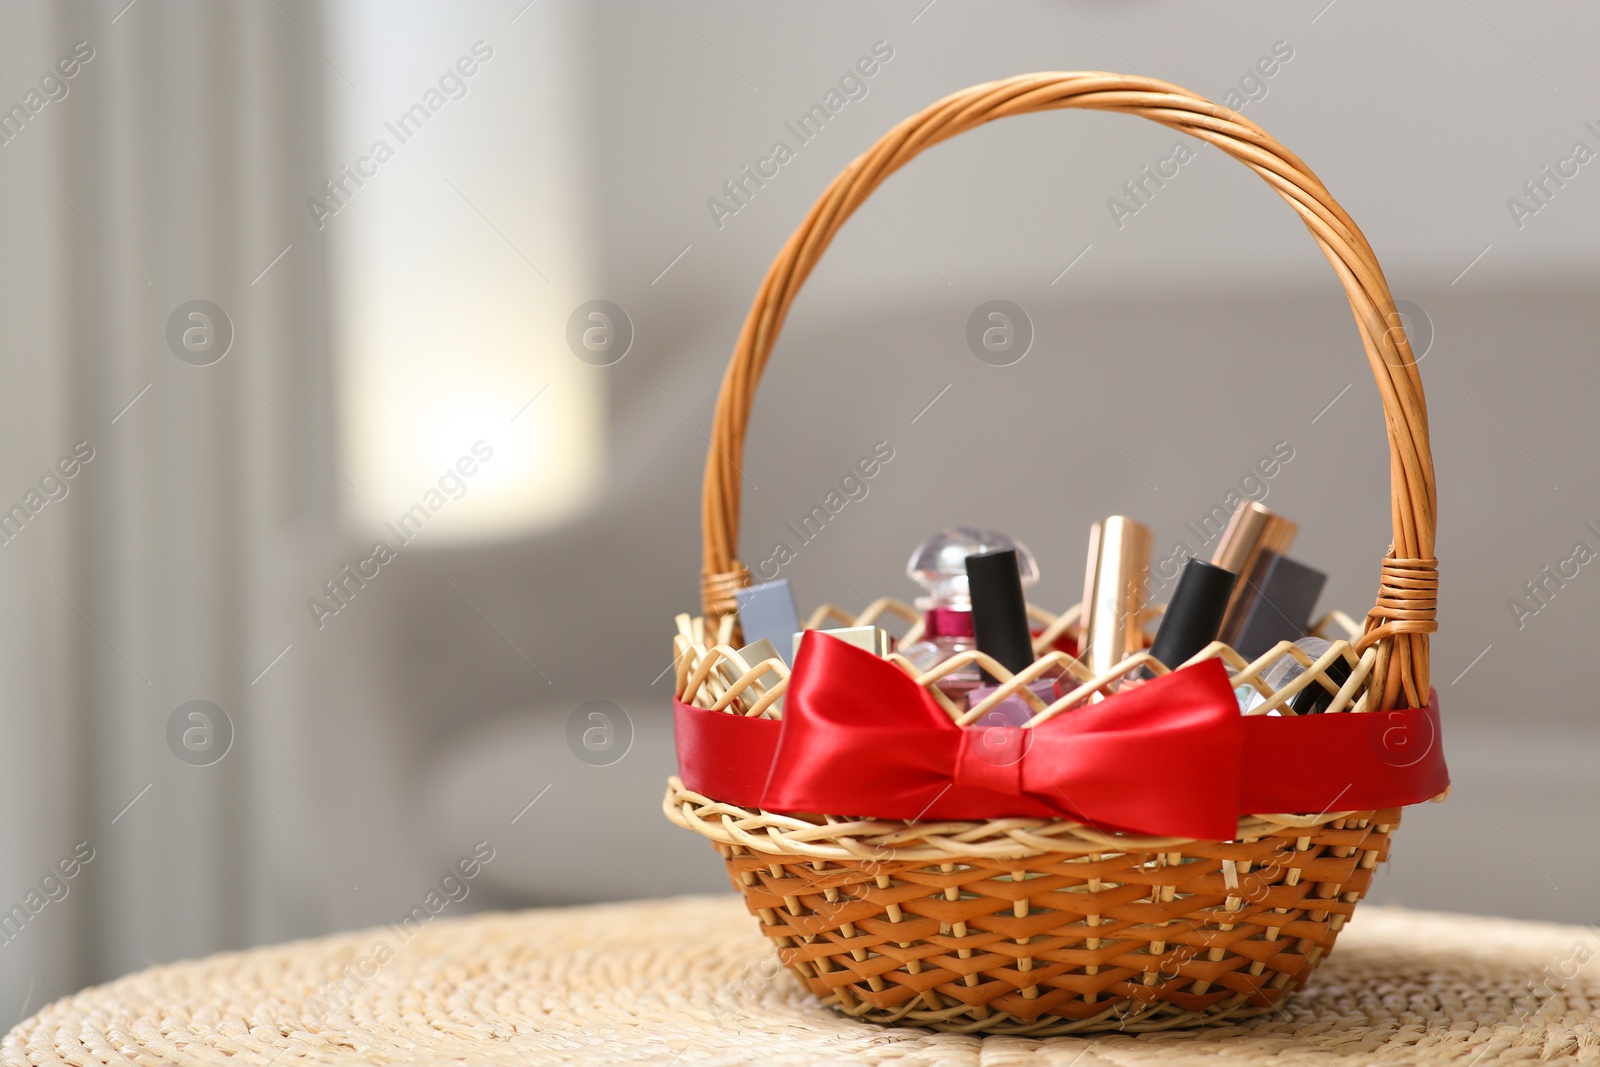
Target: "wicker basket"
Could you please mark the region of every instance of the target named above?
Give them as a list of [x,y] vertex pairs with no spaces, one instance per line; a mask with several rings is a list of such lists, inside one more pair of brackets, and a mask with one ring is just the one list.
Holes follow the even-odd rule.
[[[664,803],[668,818],[711,839],[784,964],[829,1005],[859,1019],[966,1032],[1041,1035],[1113,1029],[1154,1030],[1269,1012],[1325,957],[1386,854],[1400,809],[1242,817],[1232,842],[1109,834],[1076,822],[1022,818],[940,824],[755,811],[695,793],[674,777]],[[1179,87],[1142,77],[1090,72],[1030,74],[964,89],[899,124],[835,179],[779,254],[757,293],[721,389],[704,480],[704,619],[679,618],[676,695],[681,702],[738,715],[773,717],[787,677],[781,663],[747,664],[734,653],[733,591],[750,580],[734,553],[739,526],[741,450],[755,389],[792,300],[840,226],[888,176],[930,145],[1000,117],[1059,108],[1091,108],[1139,115],[1209,142],[1253,169],[1298,212],[1345,287],[1385,408],[1391,459],[1393,543],[1383,561],[1377,602],[1362,628],[1337,615],[1319,624],[1335,646],[1313,664],[1285,643],[1251,664],[1218,643],[1195,658],[1223,658],[1235,684],[1252,685],[1270,697],[1253,714],[1279,708],[1307,684],[1338,690],[1330,715],[1425,707],[1430,701],[1428,635],[1436,630],[1435,486],[1421,382],[1383,274],[1359,229],[1306,166],[1251,121]],[[1063,713],[1151,659],[1143,652],[1097,678],[1051,645],[1075,620],[1076,610],[1058,618],[1039,612],[1041,662],[1016,677],[972,652],[925,675],[899,660],[963,725],[1045,669],[1065,669],[1081,681],[1078,690],[1035,716],[1029,727]],[[985,706],[962,713],[933,688],[935,678],[975,658],[1008,683]],[[1282,655],[1295,655],[1310,668],[1279,694],[1268,691],[1261,678]],[[861,624],[889,611],[916,620],[905,606],[882,600],[857,620],[825,608],[814,618]],[[1353,668],[1342,685],[1324,672],[1336,656]]]

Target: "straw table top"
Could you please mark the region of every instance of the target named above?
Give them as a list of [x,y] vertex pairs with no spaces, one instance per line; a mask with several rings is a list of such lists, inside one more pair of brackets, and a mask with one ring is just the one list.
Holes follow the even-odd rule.
[[311,1064],[744,1064],[872,1064],[1007,1067],[1210,1064],[1458,1064],[1479,1067],[1510,1062],[1600,1063],[1600,934],[1588,929],[1366,906],[1359,910],[1328,962],[1281,1014],[1195,1031],[1039,1039],[966,1036],[855,1023],[817,1005],[790,975],[771,966],[772,952],[737,897],[730,894],[436,920],[404,941],[393,927],[237,952],[149,969],[58,1001],[15,1028],[0,1047],[0,1064],[226,1064],[236,1067]]

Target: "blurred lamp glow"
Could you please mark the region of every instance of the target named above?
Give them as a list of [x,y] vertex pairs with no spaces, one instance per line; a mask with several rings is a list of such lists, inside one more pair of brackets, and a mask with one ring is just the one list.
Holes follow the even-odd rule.
[[[584,364],[566,346],[566,322],[573,308],[591,296],[593,266],[583,247],[591,209],[581,176],[581,125],[563,110],[539,106],[575,83],[573,59],[552,46],[571,37],[546,25],[504,26],[492,40],[470,10],[356,3],[332,6],[335,63],[360,91],[333,77],[327,88],[336,117],[327,162],[333,187],[307,206],[332,250],[336,301],[344,514],[354,533],[373,534],[421,501],[432,513],[416,543],[437,546],[513,538],[568,520],[593,499],[604,464],[604,369]],[[572,16],[552,7],[540,17],[559,21]]]

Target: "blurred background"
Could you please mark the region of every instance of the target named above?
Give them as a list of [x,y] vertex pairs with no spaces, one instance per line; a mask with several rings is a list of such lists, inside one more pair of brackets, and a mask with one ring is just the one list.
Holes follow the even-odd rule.
[[[715,390],[750,299],[770,260],[830,178],[899,119],[965,85],[1037,69],[1105,69],[1156,75],[1242,109],[1314,166],[1379,251],[1422,358],[1438,461],[1443,602],[1434,659],[1456,789],[1448,802],[1413,808],[1373,896],[1411,907],[1596,922],[1599,727],[1584,672],[1600,630],[1600,475],[1594,462],[1600,224],[1600,11],[1580,3],[1170,2],[645,3],[110,0],[0,8],[0,720],[8,762],[0,798],[0,1009],[25,1016],[61,993],[155,962],[400,919],[464,856],[492,854],[443,914],[727,889],[713,850],[659,815],[672,755],[669,712],[672,615],[698,609],[699,487]],[[1034,599],[1059,612],[1077,600],[1090,521],[1120,511],[1153,525],[1163,552],[1278,447],[1293,455],[1257,495],[1302,524],[1296,555],[1332,576],[1320,607],[1365,613],[1390,535],[1382,412],[1340,286],[1290,211],[1241,166],[1156,124],[1073,111],[1007,120],[936,148],[889,182],[844,230],[795,305],[759,397],[745,459],[744,560],[753,564],[878,441],[894,452],[869,489],[783,568],[803,608],[917,594],[902,569],[918,540],[949,524],[994,525],[1029,543],[1044,573]],[[994,298],[1022,307],[1035,335],[1025,359],[997,368],[967,348],[967,317]],[[1186,143],[1195,155],[1137,200],[1125,189]],[[599,711],[613,739],[599,755],[572,740]]]

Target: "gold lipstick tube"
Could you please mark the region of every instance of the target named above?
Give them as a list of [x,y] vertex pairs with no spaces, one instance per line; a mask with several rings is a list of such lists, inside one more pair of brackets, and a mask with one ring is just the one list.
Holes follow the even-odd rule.
[[1140,616],[1145,605],[1146,585],[1153,540],[1151,529],[1126,516],[1112,516],[1092,527],[1084,600],[1079,659],[1096,675],[1105,673],[1143,646]]
[[1234,641],[1247,604],[1260,594],[1251,586],[1251,574],[1263,551],[1269,550],[1283,556],[1287,553],[1298,531],[1297,524],[1256,502],[1246,500],[1239,505],[1224,532],[1211,560],[1212,564],[1233,572],[1238,576],[1219,634],[1219,639],[1231,645]]

